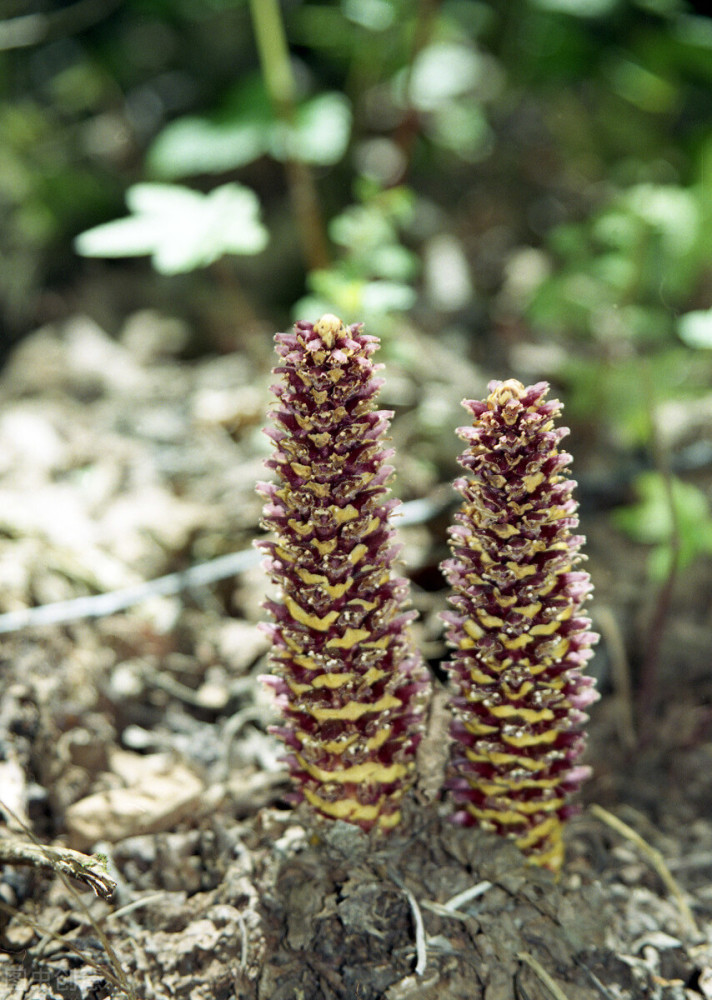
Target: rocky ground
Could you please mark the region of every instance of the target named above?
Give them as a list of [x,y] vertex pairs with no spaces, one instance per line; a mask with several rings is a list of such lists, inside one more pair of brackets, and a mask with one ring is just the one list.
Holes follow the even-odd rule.
[[[591,613],[603,638],[593,664],[603,696],[592,712],[588,759],[594,769],[580,816],[569,823],[566,869],[557,883],[549,873],[526,869],[511,844],[452,828],[436,795],[441,756],[424,751],[423,777],[400,832],[382,844],[341,823],[323,826],[284,805],[278,743],[266,732],[274,710],[257,677],[266,670],[266,640],[257,629],[266,582],[250,544],[259,533],[260,503],[253,490],[269,446],[260,432],[269,403],[269,336],[217,358],[186,360],[182,325],[154,313],[133,315],[117,341],[82,316],[34,333],[11,355],[0,381],[0,629],[0,819],[0,833],[102,855],[117,888],[109,901],[47,869],[8,865],[0,878],[0,997],[16,1000],[100,1000],[106,998],[212,1000],[410,1000],[712,999],[712,677],[709,670],[711,566],[697,563],[678,581],[659,653],[659,709],[641,742],[632,708],[630,655],[646,638],[655,595],[646,582],[644,554],[611,528],[595,455],[581,457],[583,518],[596,594]],[[396,410],[393,432],[401,497],[426,502],[406,508],[403,561],[413,580],[421,645],[434,665],[444,654],[438,614],[446,602],[437,568],[443,548],[462,396],[479,396],[495,372],[479,372],[449,347],[408,331],[391,354],[381,403]],[[96,613],[95,604],[68,604],[52,623],[6,613],[139,587],[145,581],[183,573],[162,591],[156,586]],[[184,571],[245,551],[200,579]],[[435,712],[429,748],[438,748],[441,720]]]

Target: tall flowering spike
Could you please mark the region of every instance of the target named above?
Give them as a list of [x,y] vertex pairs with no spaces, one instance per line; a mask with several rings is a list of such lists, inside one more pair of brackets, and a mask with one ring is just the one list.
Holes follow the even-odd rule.
[[452,767],[448,784],[460,809],[454,818],[464,825],[478,825],[511,837],[534,863],[558,871],[563,860],[562,823],[575,809],[568,798],[590,774],[590,768],[576,765],[586,742],[581,728],[587,717],[583,709],[598,698],[591,678],[580,675],[598,636],[590,631],[590,620],[581,614],[582,605],[592,590],[588,573],[575,569],[584,557],[578,553],[584,538],[573,533],[578,526],[572,480],[567,479],[570,455],[557,449],[569,429],[553,427],[562,407],[558,400],[544,402],[549,387],[545,381],[526,388],[516,380],[490,382],[488,399],[462,403],[474,415],[474,426],[457,430],[468,446],[459,461],[468,474],[453,484],[465,500],[449,533],[453,557],[441,565],[454,593],[449,600],[456,610],[444,615],[454,653],[448,667],[455,686]]
[[257,486],[266,501],[262,522],[278,539],[259,543],[268,556],[266,567],[281,590],[280,599],[265,604],[276,622],[268,627],[273,640],[271,683],[286,721],[276,731],[288,749],[286,758],[295,786],[294,801],[305,799],[321,814],[357,824],[363,829],[389,829],[399,822],[401,800],[415,779],[415,752],[421,737],[421,719],[428,692],[428,674],[410,638],[410,621],[416,614],[405,610],[408,582],[391,574],[396,553],[388,517],[399,501],[386,499],[392,470],[383,443],[392,412],[376,410],[374,400],[382,383],[371,360],[379,339],[362,334],[360,325],[346,327],[336,316],[325,315],[314,325],[300,321],[292,333],[277,334],[275,347],[283,362],[274,370],[283,380],[273,388],[279,402],[271,414],[276,427],[267,431],[277,447],[267,466],[276,472],[279,482]]

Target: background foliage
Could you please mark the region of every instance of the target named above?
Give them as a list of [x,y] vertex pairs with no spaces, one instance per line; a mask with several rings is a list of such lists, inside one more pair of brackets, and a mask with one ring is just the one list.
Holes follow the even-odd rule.
[[[490,372],[551,379],[566,396],[569,418],[587,426],[593,446],[627,477],[648,468],[639,490],[644,515],[621,516],[619,526],[641,541],[670,546],[693,508],[709,523],[708,501],[699,484],[665,488],[668,470],[693,477],[710,463],[712,448],[689,414],[712,409],[712,267],[709,236],[712,219],[712,22],[683,0],[518,0],[505,4],[460,0],[289,0],[280,7],[291,60],[286,79],[276,51],[259,53],[252,17],[260,6],[241,0],[89,0],[43,6],[39,0],[16,0],[0,25],[0,162],[2,347],[39,324],[80,310],[99,311],[104,325],[117,330],[132,307],[166,303],[191,319],[194,352],[233,349],[261,318],[270,329],[332,309],[348,320],[365,319],[406,366],[410,358],[398,330],[411,323],[433,338],[448,337]],[[670,530],[640,527],[666,495]],[[686,560],[709,548],[708,532],[686,532]],[[83,260],[76,253],[117,261]]]

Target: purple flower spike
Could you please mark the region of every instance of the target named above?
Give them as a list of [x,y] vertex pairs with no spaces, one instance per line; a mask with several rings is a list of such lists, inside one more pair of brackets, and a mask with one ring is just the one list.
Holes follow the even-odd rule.
[[374,401],[381,384],[371,359],[379,339],[362,334],[360,325],[347,327],[335,316],[325,315],[314,325],[298,322],[293,333],[277,334],[275,347],[283,362],[275,370],[283,382],[273,387],[279,403],[270,415],[276,426],[267,432],[277,447],[267,466],[276,472],[279,482],[257,487],[266,500],[263,525],[275,533],[277,541],[258,543],[268,555],[267,569],[281,592],[279,600],[265,604],[276,622],[268,627],[273,640],[271,682],[284,717],[284,726],[275,730],[289,749],[286,759],[295,785],[294,801],[307,800],[318,813],[370,828],[390,829],[399,822],[401,800],[415,779],[415,752],[422,734],[422,716],[429,690],[428,673],[410,638],[410,622],[415,612],[404,611],[408,582],[391,574],[396,553],[388,517],[398,501],[385,499],[392,470],[383,443],[392,412],[376,410]]
[[586,742],[581,728],[587,717],[583,710],[597,698],[592,679],[580,674],[597,638],[580,609],[592,590],[588,574],[575,568],[585,557],[578,552],[584,539],[573,533],[579,525],[567,467],[572,457],[557,448],[569,429],[553,427],[562,407],[558,401],[544,401],[549,388],[545,381],[527,388],[515,380],[489,383],[490,396],[483,402],[465,400],[463,404],[474,416],[474,426],[457,430],[468,446],[459,461],[468,474],[453,484],[465,500],[449,533],[453,557],[441,565],[454,593],[450,599],[455,611],[446,613],[448,641],[455,649],[448,667],[455,689],[451,775],[448,785],[459,808],[454,819],[464,825],[478,825],[513,838],[533,863],[558,871],[563,861],[562,822],[576,810],[568,801],[591,770],[577,764]]

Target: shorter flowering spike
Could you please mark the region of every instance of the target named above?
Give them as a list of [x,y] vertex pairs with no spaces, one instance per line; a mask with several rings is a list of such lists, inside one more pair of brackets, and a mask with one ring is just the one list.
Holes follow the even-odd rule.
[[592,679],[581,674],[596,637],[581,609],[592,588],[588,574],[577,569],[583,537],[572,533],[579,525],[572,493],[575,483],[566,477],[571,456],[557,449],[568,429],[553,426],[562,404],[544,400],[549,388],[545,381],[527,388],[515,380],[490,382],[487,400],[463,402],[474,418],[474,426],[457,430],[468,446],[458,460],[468,474],[453,484],[465,500],[449,533],[453,557],[441,565],[452,590],[450,602],[456,610],[445,614],[448,641],[455,649],[448,667],[455,689],[450,788],[460,808],[454,819],[464,825],[479,825],[513,838],[533,863],[558,871],[563,860],[562,823],[575,809],[568,800],[591,771],[576,764],[584,748],[584,709],[597,698]]
[[374,401],[381,384],[370,356],[378,346],[377,338],[363,335],[360,325],[345,326],[336,316],[325,315],[315,324],[298,322],[293,333],[277,334],[275,347],[283,362],[275,369],[282,383],[273,387],[279,402],[271,414],[276,426],[267,432],[277,447],[267,466],[275,471],[280,482],[257,487],[266,500],[262,522],[277,538],[258,544],[268,555],[267,568],[280,590],[279,598],[266,604],[275,621],[267,627],[274,642],[271,659],[273,674],[265,680],[275,689],[285,722],[275,731],[288,747],[287,761],[295,786],[294,801],[305,799],[321,814],[357,824],[363,829],[390,829],[399,822],[401,800],[415,779],[415,752],[421,738],[422,716],[429,686],[426,669],[409,636],[413,613],[405,610],[408,583],[391,572],[397,551],[388,517],[398,501],[385,499],[392,470],[383,441],[392,413],[376,410]]

